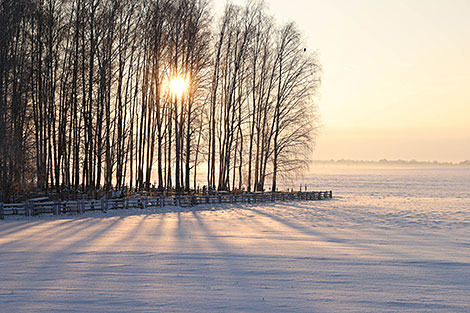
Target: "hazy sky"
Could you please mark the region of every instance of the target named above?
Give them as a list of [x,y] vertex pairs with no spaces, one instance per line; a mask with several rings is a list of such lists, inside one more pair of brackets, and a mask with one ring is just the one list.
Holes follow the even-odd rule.
[[[382,158],[451,161],[470,159],[470,0],[382,0],[269,0],[268,4],[271,12],[279,22],[296,21],[308,40],[308,48],[318,51],[323,70],[323,83],[320,90],[319,105],[322,117],[323,131],[317,143],[314,159],[378,159]],[[225,0],[215,0],[215,11],[222,11]],[[246,1],[233,1],[240,4]]]

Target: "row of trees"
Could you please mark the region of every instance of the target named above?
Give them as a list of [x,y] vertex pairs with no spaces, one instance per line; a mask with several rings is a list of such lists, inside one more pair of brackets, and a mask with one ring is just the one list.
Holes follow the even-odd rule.
[[[205,177],[209,187],[221,190],[242,189],[262,191],[269,180],[274,191],[279,176],[305,166],[316,134],[317,114],[313,100],[319,81],[320,68],[315,54],[307,53],[300,33],[293,22],[278,27],[261,2],[250,2],[244,6],[228,4],[218,22],[213,22],[209,2],[202,0],[0,0],[0,177],[1,191],[4,197],[33,188],[59,191],[65,188],[85,191],[99,188],[124,187],[147,189],[155,182],[157,187],[188,191]],[[185,90],[180,94],[169,87],[175,79],[185,82]]]

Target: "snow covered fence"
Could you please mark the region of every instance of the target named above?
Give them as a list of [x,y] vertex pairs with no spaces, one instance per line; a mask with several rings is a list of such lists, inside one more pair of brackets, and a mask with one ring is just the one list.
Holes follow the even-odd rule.
[[111,209],[140,209],[170,206],[186,207],[190,207],[201,204],[226,203],[249,203],[302,200],[320,200],[332,198],[332,191],[314,191],[310,192],[287,192],[265,193],[229,194],[203,195],[189,195],[161,196],[153,198],[125,198],[111,199],[103,198],[99,200],[57,201],[37,202],[33,201],[29,201],[22,203],[14,203],[8,204],[0,203],[0,219],[4,219],[5,216],[12,215],[20,215],[31,216],[48,213],[56,215],[72,213],[82,214],[88,211],[93,211],[100,210],[105,212]]

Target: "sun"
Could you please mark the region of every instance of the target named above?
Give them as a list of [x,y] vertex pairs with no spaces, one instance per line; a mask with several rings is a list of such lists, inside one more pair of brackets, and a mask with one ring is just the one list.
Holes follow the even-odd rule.
[[171,80],[169,85],[171,93],[177,97],[177,98],[181,98],[187,87],[187,85],[186,81],[183,77],[177,76]]

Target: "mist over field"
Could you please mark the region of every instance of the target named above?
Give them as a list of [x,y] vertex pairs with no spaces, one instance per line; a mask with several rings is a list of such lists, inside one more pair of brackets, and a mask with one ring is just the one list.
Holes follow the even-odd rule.
[[454,162],[427,161],[392,159],[368,160],[359,160],[343,159],[335,160],[313,160],[310,165],[311,169],[326,167],[335,167],[339,168],[344,167],[349,167],[353,168],[356,167],[361,168],[365,167],[378,168],[390,167],[401,168],[470,168],[470,160]]

